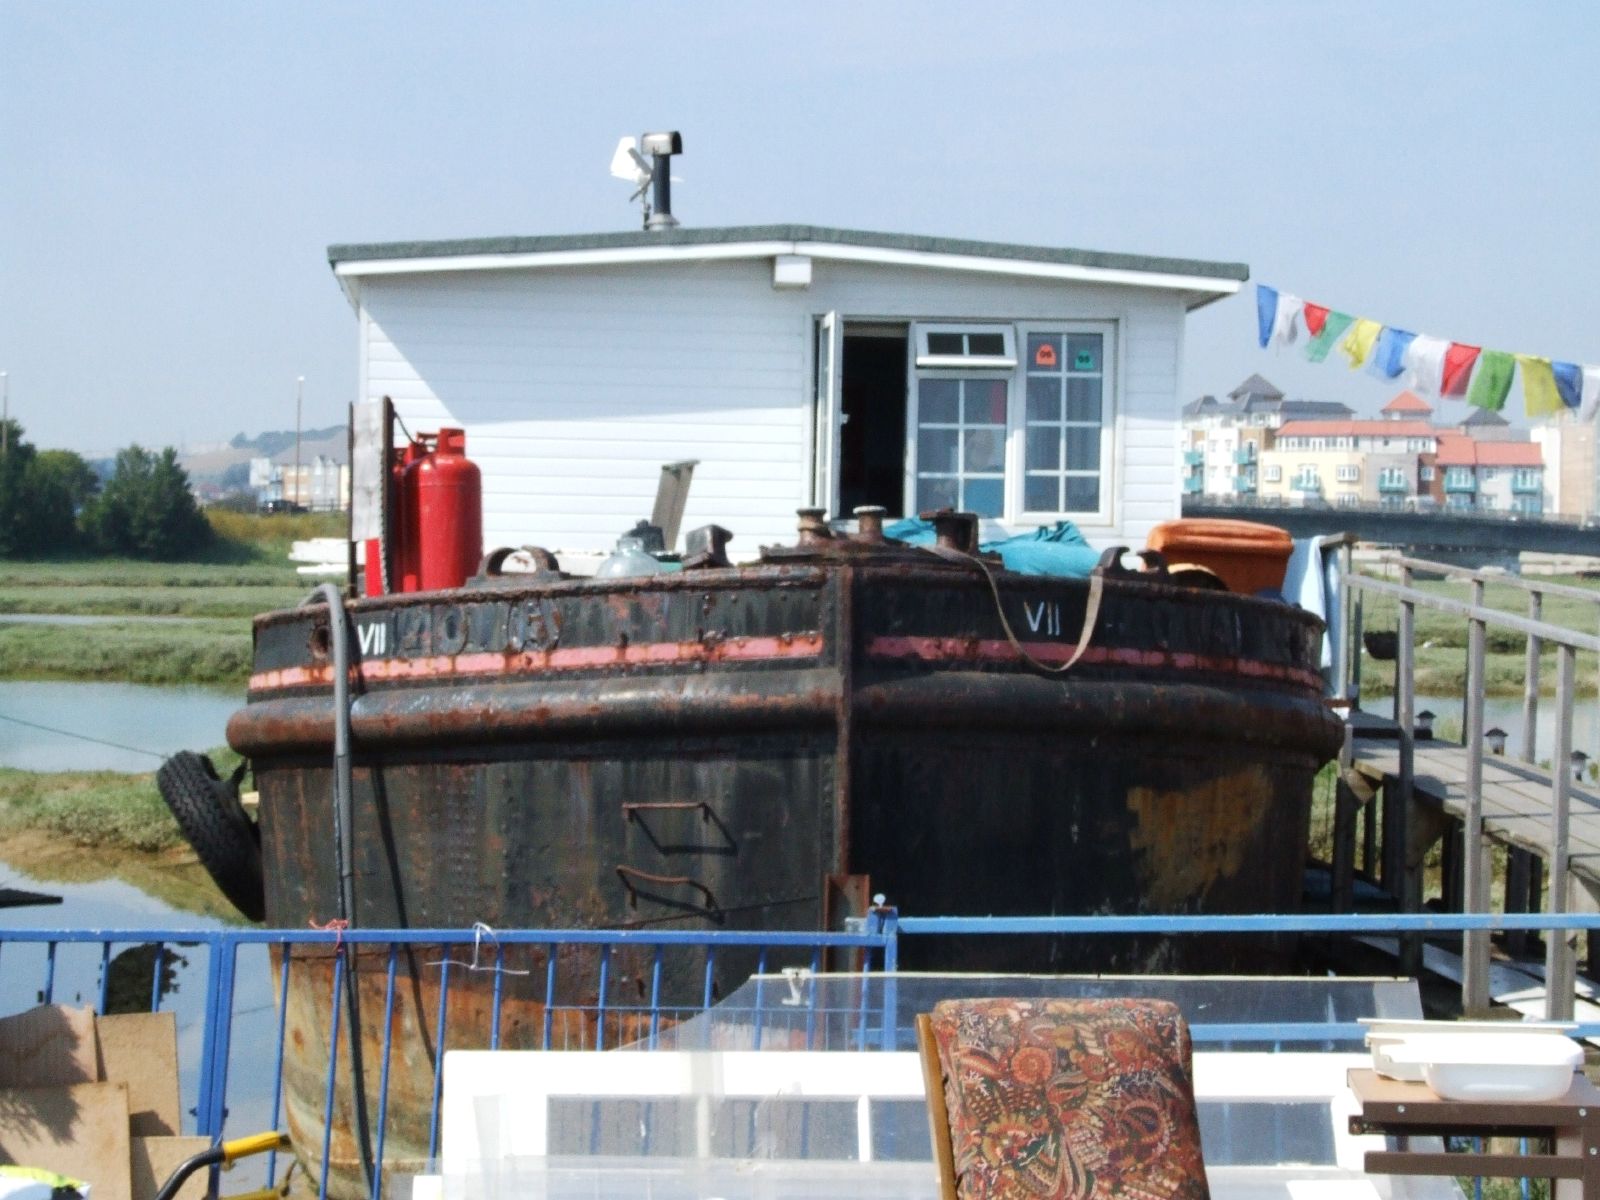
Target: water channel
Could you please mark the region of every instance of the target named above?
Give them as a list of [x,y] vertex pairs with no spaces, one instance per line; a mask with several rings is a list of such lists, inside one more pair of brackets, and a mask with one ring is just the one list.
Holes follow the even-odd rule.
[[[100,942],[57,945],[52,966],[46,943],[5,942],[0,981],[0,1013],[18,1012],[45,1001],[75,1006],[100,1004],[103,986],[109,1011],[148,1011],[160,966],[159,1009],[174,1012],[177,1024],[184,1134],[194,1132],[205,1015],[209,946],[179,934],[156,949],[156,943],[118,941],[103,964]],[[224,921],[175,909],[117,878],[70,884],[30,875],[23,864],[0,860],[0,885],[62,897],[61,904],[0,909],[0,941],[6,929],[146,931],[205,931],[226,928]],[[272,978],[265,947],[248,945],[239,950],[236,978],[227,1131],[237,1136],[270,1127],[271,1089],[262,1082],[271,1068],[259,1060],[275,1043],[277,1032]]]
[[163,757],[184,749],[204,751],[223,743],[227,719],[243,702],[242,688],[221,689],[90,682],[0,682],[0,766],[39,772],[90,770],[141,772],[154,770]]
[[[1484,701],[1484,727],[1486,731],[1498,727],[1508,733],[1506,753],[1514,757],[1522,756],[1523,702],[1520,697],[1486,697]],[[1588,754],[1591,760],[1600,760],[1600,703],[1592,696],[1573,703],[1572,748]],[[1415,712],[1430,711],[1435,714],[1434,727],[1437,734],[1459,741],[1464,729],[1464,704],[1461,696],[1418,695],[1415,700]],[[1548,763],[1553,752],[1558,712],[1554,696],[1542,696],[1539,701],[1535,725],[1535,762]],[[1362,710],[1386,717],[1394,715],[1393,697],[1389,695],[1364,695],[1361,700]]]

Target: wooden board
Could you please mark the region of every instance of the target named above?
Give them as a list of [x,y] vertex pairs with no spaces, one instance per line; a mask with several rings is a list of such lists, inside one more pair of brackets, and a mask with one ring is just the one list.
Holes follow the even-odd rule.
[[130,1131],[134,1137],[176,1136],[182,1132],[178,1069],[176,1018],[173,1012],[109,1015],[98,1019],[99,1077],[102,1081],[127,1083],[129,1091]]
[[[211,1148],[211,1139],[203,1137],[136,1137],[131,1138],[131,1183],[133,1200],[153,1200],[158,1190],[182,1163],[191,1157]],[[195,1172],[177,1193],[177,1200],[205,1200],[210,1171],[203,1169]]]
[[0,1090],[0,1162],[46,1169],[90,1183],[94,1200],[131,1200],[130,1146],[126,1085],[118,1083],[92,1083],[61,1087]]
[[[1482,809],[1487,833],[1492,839],[1527,849],[1543,858],[1548,856],[1551,797],[1549,771],[1510,759],[1488,756],[1483,759]],[[1442,743],[1418,744],[1414,760],[1414,781],[1419,801],[1436,805],[1459,819],[1465,812],[1466,751],[1462,747]],[[1590,887],[1600,887],[1600,798],[1591,788],[1574,786],[1570,790],[1570,816],[1568,842],[1571,874]],[[1393,780],[1398,770],[1398,748],[1395,742],[1360,738],[1354,744],[1355,766],[1363,775],[1376,781]]]
[[39,1088],[98,1082],[99,1076],[95,1032],[95,1017],[92,1009],[47,1004],[0,1020],[0,1088]]

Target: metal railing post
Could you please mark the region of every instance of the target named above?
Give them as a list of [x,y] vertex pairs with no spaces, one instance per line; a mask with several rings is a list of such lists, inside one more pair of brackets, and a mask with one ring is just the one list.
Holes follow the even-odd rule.
[[[1396,665],[1396,720],[1399,726],[1399,747],[1396,788],[1391,796],[1386,788],[1383,813],[1382,848],[1384,889],[1404,908],[1409,903],[1405,877],[1408,814],[1412,803],[1414,772],[1415,714],[1414,669],[1415,602],[1402,598],[1399,608]],[[1408,589],[1413,585],[1410,567],[1401,566],[1401,584]]]
[[[1557,703],[1551,780],[1552,803],[1547,911],[1554,916],[1569,911],[1569,874],[1568,843],[1571,779],[1570,770],[1576,650],[1562,645],[1558,657]],[[1570,1020],[1573,1014],[1576,966],[1574,949],[1565,931],[1551,930],[1547,937],[1545,978],[1547,1019]]]
[[[1541,685],[1540,674],[1542,643],[1538,636],[1530,634],[1527,639],[1525,662],[1525,676],[1522,721],[1522,761],[1529,763],[1536,763],[1536,731],[1539,695]],[[1542,593],[1533,590],[1529,596],[1528,616],[1531,621],[1542,621]]]
[[1340,618],[1339,625],[1341,635],[1335,647],[1337,654],[1337,698],[1350,700],[1354,694],[1352,687],[1355,677],[1353,660],[1359,657],[1360,650],[1358,636],[1352,626],[1354,613],[1353,592],[1349,583],[1353,562],[1353,548],[1347,540],[1338,550],[1340,568],[1338,601]]
[[[223,986],[221,975],[222,946],[216,937],[205,938],[207,949],[207,969],[204,1025],[198,1079],[199,1094],[195,1113],[197,1135],[218,1140],[221,1132],[220,1123],[214,1118],[222,1106],[219,1099],[214,1098],[218,1042],[224,1038],[220,1013],[232,1009],[222,1009],[220,1001]],[[159,976],[160,966],[158,961],[157,970]]]
[[[1484,913],[1489,912],[1489,879],[1487,851],[1483,835],[1482,799],[1483,783],[1483,701],[1485,658],[1485,621],[1473,617],[1469,622],[1464,742],[1466,753],[1465,811],[1463,825],[1463,896],[1465,912]],[[1489,1007],[1488,970],[1488,935],[1486,930],[1471,930],[1463,934],[1462,1005],[1467,1016],[1484,1013]],[[1474,584],[1474,604],[1480,604],[1481,584]]]

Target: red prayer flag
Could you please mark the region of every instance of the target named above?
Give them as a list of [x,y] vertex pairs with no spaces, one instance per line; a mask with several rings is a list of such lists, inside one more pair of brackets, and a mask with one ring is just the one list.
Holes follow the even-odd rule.
[[1440,394],[1446,396],[1463,396],[1467,393],[1468,380],[1482,348],[1459,343],[1451,343],[1447,349],[1441,377]]
[[1314,337],[1320,336],[1323,330],[1329,310],[1327,307],[1305,302],[1303,306],[1303,315],[1305,323],[1310,335]]

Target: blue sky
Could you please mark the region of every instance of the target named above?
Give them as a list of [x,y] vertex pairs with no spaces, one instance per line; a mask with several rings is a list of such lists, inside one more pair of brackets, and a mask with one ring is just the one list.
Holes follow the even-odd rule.
[[[356,323],[324,260],[330,242],[632,229],[638,218],[606,168],[616,137],[648,128],[680,128],[686,143],[674,205],[685,224],[805,223],[1246,261],[1256,279],[1376,320],[1496,348],[1600,364],[1600,239],[1593,231],[1600,187],[1600,4],[1446,3],[784,4],[175,2],[0,0],[0,370],[8,371],[11,410],[37,444],[101,453],[132,441],[195,446],[294,422],[295,376],[306,375],[306,427],[341,422],[356,385]],[[1256,348],[1248,292],[1190,318],[1183,397],[1224,391],[1257,370],[1295,394],[1376,409],[1395,389],[1335,362],[1316,367]]]

